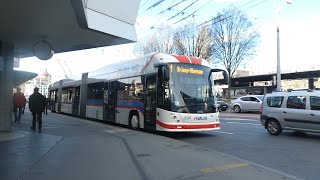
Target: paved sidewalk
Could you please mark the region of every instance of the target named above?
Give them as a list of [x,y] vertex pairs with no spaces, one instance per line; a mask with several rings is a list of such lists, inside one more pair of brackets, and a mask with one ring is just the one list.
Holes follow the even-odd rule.
[[0,132],[0,180],[20,179],[27,180],[60,180],[69,179],[85,180],[90,179],[94,180],[117,179],[123,180],[148,179],[156,180],[197,179],[217,179],[221,180],[240,179],[266,180],[287,179],[295,179],[295,177],[252,163],[242,160],[208,149],[158,135],[89,121],[67,116],[51,113],[43,116],[44,123],[42,133],[33,132],[30,130],[31,120],[31,116],[30,112],[26,112],[22,119],[21,124],[14,124],[13,131],[9,133]]

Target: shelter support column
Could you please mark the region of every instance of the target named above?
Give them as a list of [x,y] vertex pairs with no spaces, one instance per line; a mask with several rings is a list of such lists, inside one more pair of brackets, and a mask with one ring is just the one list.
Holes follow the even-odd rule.
[[0,131],[10,131],[11,129],[11,125],[13,116],[12,109],[12,105],[13,85],[13,77],[14,69],[13,71],[14,51],[14,45],[10,43],[0,41]]
[[312,89],[311,90],[315,89],[314,82],[315,81],[314,78],[309,78],[308,81],[308,89]]

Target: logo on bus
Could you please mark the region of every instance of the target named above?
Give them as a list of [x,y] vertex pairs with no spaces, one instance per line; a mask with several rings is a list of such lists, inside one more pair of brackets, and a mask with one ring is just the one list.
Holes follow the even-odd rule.
[[207,117],[195,117],[194,120],[207,120]]
[[191,116],[184,116],[184,120],[191,120],[192,119]]

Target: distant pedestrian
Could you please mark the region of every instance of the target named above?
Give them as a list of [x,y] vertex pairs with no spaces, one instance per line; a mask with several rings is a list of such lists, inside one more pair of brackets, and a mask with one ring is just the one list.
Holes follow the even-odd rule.
[[46,114],[48,114],[47,109],[48,111],[49,102],[48,98],[45,98],[45,109],[44,114],[48,115]]
[[34,88],[34,93],[30,96],[29,101],[29,108],[32,113],[33,119],[31,128],[34,132],[36,128],[36,120],[38,123],[38,131],[41,132],[42,132],[42,113],[43,113],[45,109],[46,103],[45,97],[43,95],[39,93],[39,88],[35,87],[37,88]]
[[16,123],[20,123],[21,117],[22,112],[23,114],[23,108],[25,107],[26,103],[26,99],[24,95],[21,91],[21,89],[19,86],[17,89],[17,92],[14,93],[13,98],[13,109],[15,121]]

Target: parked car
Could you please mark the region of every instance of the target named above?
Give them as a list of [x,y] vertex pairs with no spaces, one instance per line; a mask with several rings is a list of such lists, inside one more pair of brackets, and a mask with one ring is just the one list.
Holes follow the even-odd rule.
[[268,131],[272,135],[278,135],[284,130],[290,130],[312,132],[320,132],[320,91],[293,91],[291,92],[276,92],[266,95],[263,101],[261,115],[260,119],[262,124]]
[[260,109],[262,105],[262,100],[264,96],[265,95],[248,95],[240,97],[235,100],[231,102],[230,109],[234,110],[234,112],[238,113],[247,111],[251,111],[256,112],[260,111]]
[[225,111],[229,108],[228,104],[223,101],[217,101],[217,107],[219,111]]

